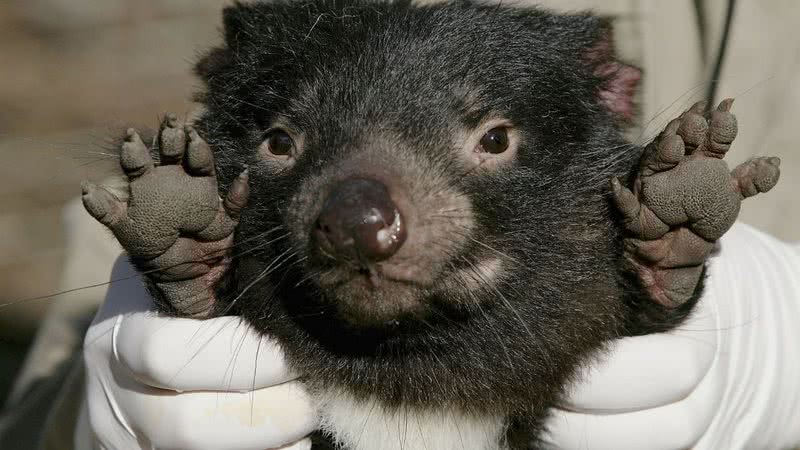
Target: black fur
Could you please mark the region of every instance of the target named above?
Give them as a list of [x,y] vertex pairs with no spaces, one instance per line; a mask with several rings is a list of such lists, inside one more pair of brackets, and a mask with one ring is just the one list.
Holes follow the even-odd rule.
[[[502,414],[532,439],[541,432],[542,423],[580,367],[592,361],[610,339],[675,326],[689,313],[694,302],[674,311],[659,307],[646,298],[623,262],[621,235],[606,195],[609,177],[627,174],[638,161],[642,149],[623,140],[621,120],[597,99],[606,80],[597,75],[597,66],[614,55],[594,52],[609,35],[609,21],[590,15],[560,15],[541,10],[459,3],[421,7],[402,2],[388,3],[351,0],[236,5],[225,10],[225,45],[210,52],[196,67],[207,86],[198,97],[209,109],[198,126],[215,151],[223,190],[246,164],[250,166],[251,202],[238,229],[235,265],[221,291],[221,311],[239,314],[283,344],[289,361],[313,386],[339,386],[365,398],[379,398],[385,405],[456,407],[475,412]],[[395,286],[420,304],[382,326],[342,319],[337,297],[316,282],[326,268],[308,244],[309,225],[339,168],[359,170],[360,165],[391,165],[392,175],[401,186],[432,182],[447,196],[460,195],[469,200],[468,227],[445,244],[447,264],[430,265],[436,281],[423,287]],[[508,118],[520,131],[521,145],[515,163],[494,171],[468,173],[458,159],[457,136],[491,114]],[[278,168],[261,160],[257,150],[269,125],[278,118],[305,134],[304,151],[292,167]],[[459,289],[448,281],[453,274],[494,256],[503,260],[500,278],[477,289]],[[376,302],[391,301],[391,295],[377,293]]]

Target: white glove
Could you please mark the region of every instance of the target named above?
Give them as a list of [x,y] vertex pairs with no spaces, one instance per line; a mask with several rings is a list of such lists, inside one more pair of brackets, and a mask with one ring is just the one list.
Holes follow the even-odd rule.
[[114,265],[112,280],[126,279],[111,284],[105,300],[83,341],[87,375],[87,399],[88,423],[97,446],[109,449],[160,448],[201,449],[251,449],[280,448],[297,450],[310,448],[310,440],[305,437],[317,427],[318,418],[302,385],[286,367],[281,351],[274,342],[258,334],[238,318],[226,317],[202,321],[161,317],[152,312],[152,302],[138,275],[123,256]]
[[706,291],[691,320],[671,333],[621,339],[604,360],[586,373],[585,381],[576,386],[567,404],[551,418],[548,440],[555,448],[574,449],[771,449],[792,448],[800,444],[800,273],[800,246],[786,244],[742,224],[737,224],[721,239],[720,252],[711,259]]
[[[577,385],[567,405],[551,419],[548,440],[560,449],[719,449],[786,448],[800,441],[800,351],[789,351],[800,338],[800,329],[793,324],[800,316],[800,247],[791,247],[739,223],[721,241],[722,252],[712,260],[706,292],[691,320],[672,333],[621,339],[606,358],[587,373],[586,381]],[[317,418],[301,385],[291,379],[278,348],[232,317],[202,321],[160,318],[146,312],[152,305],[138,279],[114,283],[86,339],[91,424],[99,440],[108,448],[155,447],[202,448],[253,448],[276,447],[298,441],[317,426]],[[127,263],[117,261],[112,280],[135,274]],[[302,439],[296,448],[307,448],[311,443]],[[178,394],[153,387],[177,391],[202,391]],[[219,392],[234,390],[247,391],[251,393]]]

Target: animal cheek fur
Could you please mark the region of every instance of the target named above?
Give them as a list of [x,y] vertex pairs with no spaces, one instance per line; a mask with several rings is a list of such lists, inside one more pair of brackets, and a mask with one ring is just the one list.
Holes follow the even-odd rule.
[[472,299],[479,292],[490,291],[495,289],[503,273],[508,269],[504,264],[508,265],[508,261],[504,261],[500,257],[492,256],[482,260],[465,268],[461,268],[448,275],[443,281],[440,290],[448,293],[447,297],[458,300],[464,298]]

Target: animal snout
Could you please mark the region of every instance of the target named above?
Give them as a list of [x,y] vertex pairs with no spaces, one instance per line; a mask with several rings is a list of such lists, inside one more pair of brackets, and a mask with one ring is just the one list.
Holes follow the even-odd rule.
[[325,201],[317,219],[314,232],[317,244],[322,252],[338,259],[352,260],[362,263],[375,262],[387,259],[397,252],[406,239],[407,229],[400,210],[392,199],[385,185],[377,181],[360,178],[353,178],[341,182],[335,186]]

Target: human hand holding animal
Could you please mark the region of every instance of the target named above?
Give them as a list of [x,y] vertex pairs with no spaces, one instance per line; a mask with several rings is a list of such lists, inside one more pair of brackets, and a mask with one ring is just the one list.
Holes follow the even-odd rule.
[[676,329],[663,333],[621,339],[611,345],[608,355],[584,372],[565,400],[549,420],[547,441],[555,448],[572,449],[694,449],[698,450],[794,448],[800,440],[800,429],[796,425],[800,413],[794,400],[800,396],[800,356],[795,348],[800,332],[796,325],[800,310],[800,243],[790,245],[738,222],[720,239],[718,251],[710,258],[706,289],[691,318]]
[[111,277],[114,281],[85,338],[83,352],[87,374],[87,403],[89,430],[78,430],[89,434],[99,447],[109,449],[160,448],[204,449],[254,449],[308,450],[312,443],[305,437],[317,427],[317,417],[303,386],[286,364],[279,346],[235,317],[221,317],[204,321],[164,316],[156,313],[152,298],[144,288],[141,277],[123,255],[116,261]]
[[[784,279],[799,279],[800,245],[794,251],[749,227],[737,225],[722,240],[722,252],[711,261],[711,282],[693,317],[678,330],[660,334],[626,338],[614,343],[604,359],[586,372],[548,422],[548,441],[554,448],[621,449],[652,449],[779,448],[800,438],[791,424],[793,411],[778,407],[776,402],[753,402],[770,394],[793,399],[800,389],[790,369],[796,361],[786,337],[797,332],[791,321],[800,303],[789,286],[772,284],[766,277],[752,278],[748,287],[740,286],[738,272],[748,273],[771,259],[762,253],[782,253],[773,267],[766,268]],[[308,439],[297,440],[316,429],[317,415],[302,386],[288,368],[279,349],[271,340],[230,317],[200,321],[157,316],[152,301],[134,270],[122,256],[115,265],[112,279],[132,278],[113,284],[98,315],[88,332],[84,349],[88,374],[92,434],[107,448],[131,448],[148,442],[154,447],[176,447],[188,449],[222,448],[302,450],[311,447]],[[249,411],[257,422],[243,428],[241,421],[224,420],[233,412]],[[742,404],[754,419],[746,429],[734,419]],[[740,321],[753,317],[772,317],[771,327],[754,327]],[[745,377],[735,373],[736,363],[752,368]],[[209,416],[197,413],[204,408],[214,412]],[[785,312],[782,319],[773,317],[780,309]],[[760,423],[770,424],[767,433]],[[769,357],[782,352],[782,358]]]

